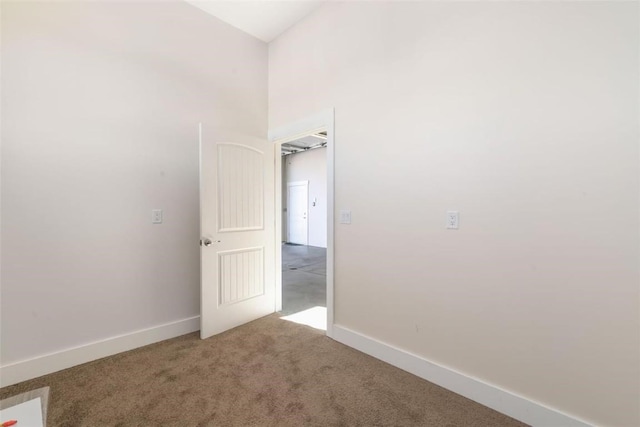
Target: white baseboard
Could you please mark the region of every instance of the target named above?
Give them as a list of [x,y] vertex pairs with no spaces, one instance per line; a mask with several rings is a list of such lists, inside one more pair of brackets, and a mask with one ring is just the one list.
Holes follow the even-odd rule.
[[200,316],[193,317],[149,328],[60,351],[13,363],[0,367],[0,388],[34,378],[119,353],[200,330]]
[[447,389],[527,424],[534,426],[549,427],[588,427],[590,424],[520,396],[429,361],[423,358],[399,349],[338,325],[333,325],[332,338],[342,343]]

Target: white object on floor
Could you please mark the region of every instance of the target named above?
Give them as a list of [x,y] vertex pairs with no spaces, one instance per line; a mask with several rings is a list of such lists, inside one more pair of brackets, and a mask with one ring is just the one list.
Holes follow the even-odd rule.
[[11,420],[18,420],[16,427],[43,427],[43,421],[41,400],[39,397],[5,409],[0,410],[0,422],[5,422]]

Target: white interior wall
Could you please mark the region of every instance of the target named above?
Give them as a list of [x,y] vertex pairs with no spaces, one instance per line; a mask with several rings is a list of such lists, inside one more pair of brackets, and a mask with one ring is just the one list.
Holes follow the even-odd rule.
[[[302,181],[308,181],[308,245],[327,248],[327,183],[326,168],[327,162],[326,158],[327,148],[318,148],[289,155],[283,158],[284,183],[283,188],[283,206],[286,207],[286,183]],[[283,214],[285,232],[286,233],[286,214]],[[286,242],[286,234],[283,235]],[[315,206],[312,204],[316,200]]]
[[[239,130],[252,136],[267,137],[267,45],[184,2],[2,2],[2,216],[1,361],[3,366],[47,354],[199,315],[199,274],[198,121],[216,129]],[[164,209],[164,224],[151,225],[152,208]]]
[[[331,2],[270,44],[269,118],[272,130],[330,106],[335,108],[335,181],[336,209],[352,209],[352,225],[335,225],[335,320],[340,325],[593,424],[623,426],[640,425],[639,391],[640,363],[639,254],[638,3],[632,2]],[[445,211],[460,210],[460,230],[445,230]]]

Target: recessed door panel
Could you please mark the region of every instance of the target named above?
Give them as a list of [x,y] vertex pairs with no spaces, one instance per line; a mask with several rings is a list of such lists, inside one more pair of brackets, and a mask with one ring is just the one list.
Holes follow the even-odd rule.
[[232,304],[263,295],[265,291],[264,270],[264,252],[263,248],[250,248],[250,249],[222,252],[218,253],[219,259],[219,304],[222,305]]
[[264,223],[264,153],[254,148],[238,144],[222,143],[217,145],[218,163],[217,175],[218,183],[219,232],[246,231],[263,229]]

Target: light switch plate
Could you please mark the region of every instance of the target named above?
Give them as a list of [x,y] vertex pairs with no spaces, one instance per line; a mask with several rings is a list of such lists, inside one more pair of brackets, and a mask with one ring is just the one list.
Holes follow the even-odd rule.
[[340,210],[340,223],[343,224],[351,224],[351,211],[349,210]]
[[155,224],[161,224],[163,221],[163,213],[162,209],[153,209],[152,212],[152,223]]

